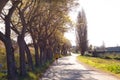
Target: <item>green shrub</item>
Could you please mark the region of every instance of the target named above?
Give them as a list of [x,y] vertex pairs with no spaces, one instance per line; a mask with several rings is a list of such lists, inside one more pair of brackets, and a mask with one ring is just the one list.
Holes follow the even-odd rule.
[[28,72],[28,76],[33,80],[37,80],[37,78],[36,74],[35,74],[32,72]]
[[0,72],[0,80],[7,80],[7,74]]
[[120,53],[116,53],[112,52],[114,53],[103,53],[105,54],[102,53],[98,55],[98,57],[108,59],[115,59],[120,60]]
[[110,64],[112,65],[108,65],[107,68],[108,70],[117,74],[119,74],[120,72],[120,65],[116,65]]

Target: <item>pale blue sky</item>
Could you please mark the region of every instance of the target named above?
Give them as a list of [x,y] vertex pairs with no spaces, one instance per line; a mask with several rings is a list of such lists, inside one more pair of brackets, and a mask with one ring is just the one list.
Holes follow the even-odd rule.
[[[106,46],[113,46],[120,45],[120,0],[79,0],[80,4],[83,8],[85,11],[87,19],[88,27],[88,37],[89,43],[95,46],[101,46],[103,42],[104,42]],[[74,36],[72,32],[71,39],[69,36],[69,38],[73,43],[71,44],[76,44],[74,43],[75,39],[75,34]],[[75,20],[76,18],[75,13],[76,15],[77,11],[76,10],[76,13],[75,12],[70,14],[73,19]],[[69,32],[68,34],[70,35]]]

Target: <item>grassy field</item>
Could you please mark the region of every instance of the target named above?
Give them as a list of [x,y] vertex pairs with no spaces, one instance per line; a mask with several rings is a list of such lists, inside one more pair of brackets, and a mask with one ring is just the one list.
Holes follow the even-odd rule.
[[120,77],[120,61],[119,60],[109,59],[104,59],[92,57],[84,56],[78,56],[77,59],[81,62],[83,62],[98,69],[100,69],[104,71],[108,72]]

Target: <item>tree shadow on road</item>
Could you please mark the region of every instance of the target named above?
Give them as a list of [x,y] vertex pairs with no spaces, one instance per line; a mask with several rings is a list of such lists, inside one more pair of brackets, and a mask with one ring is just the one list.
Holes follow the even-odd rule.
[[69,69],[63,69],[65,70],[61,71],[61,79],[59,80],[98,80],[96,79],[95,79],[91,77],[90,78],[91,72],[94,70],[81,70],[71,69],[73,70]]
[[71,63],[60,63],[59,61],[59,64],[56,64],[56,63],[51,66],[67,66],[70,65],[68,66],[73,65],[75,64]]
[[54,68],[51,68],[44,77],[46,78],[41,80],[98,80],[96,79],[95,79],[90,76],[94,70],[86,70],[72,69],[64,69],[58,70]]
[[77,64],[73,62],[68,62],[67,60],[67,62],[63,60],[63,59],[68,60],[68,58],[64,58],[60,59],[59,58],[59,63],[57,64],[54,62],[52,65],[47,71],[43,77],[44,78],[40,80],[98,80],[93,78],[90,76],[94,74],[94,70],[88,70],[80,69],[78,64],[78,67]]

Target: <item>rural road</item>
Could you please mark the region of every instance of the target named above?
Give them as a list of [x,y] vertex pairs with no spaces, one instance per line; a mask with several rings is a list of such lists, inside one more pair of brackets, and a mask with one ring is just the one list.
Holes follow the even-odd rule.
[[58,64],[57,64],[54,62],[46,72],[41,79],[38,80],[120,80],[120,79],[117,78],[113,76],[106,73],[104,73],[100,71],[94,70],[84,66],[84,65],[81,64],[76,61],[76,58],[77,54],[71,54],[73,55],[61,58],[58,60]]

